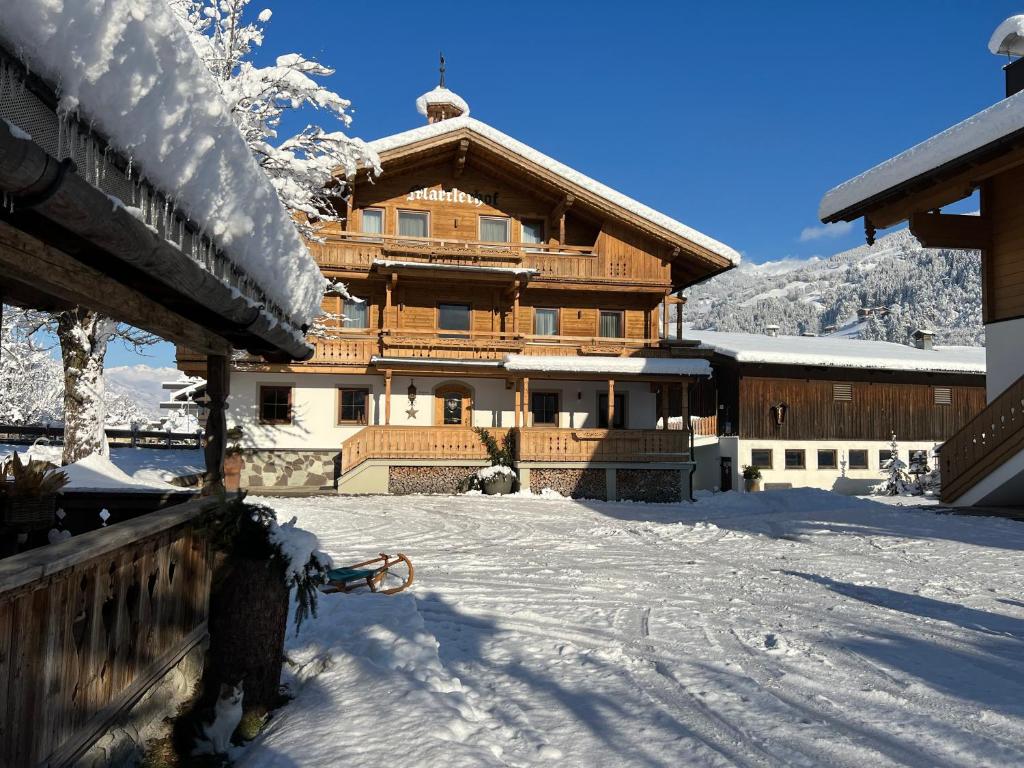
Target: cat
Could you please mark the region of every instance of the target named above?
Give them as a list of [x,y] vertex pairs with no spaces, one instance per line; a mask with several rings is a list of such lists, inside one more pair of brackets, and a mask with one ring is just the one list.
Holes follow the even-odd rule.
[[241,682],[236,685],[222,684],[216,702],[212,708],[202,713],[197,724],[198,733],[192,755],[224,754],[231,746],[231,738],[241,720],[243,712],[242,704],[243,690]]

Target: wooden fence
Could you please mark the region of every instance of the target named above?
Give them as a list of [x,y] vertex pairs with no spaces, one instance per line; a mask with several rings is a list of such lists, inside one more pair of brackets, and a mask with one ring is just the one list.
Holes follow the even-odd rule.
[[0,766],[70,765],[100,737],[119,714],[129,708],[205,636],[212,560],[206,540],[197,529],[197,517],[220,502],[205,498],[0,561]]
[[551,462],[572,461],[624,462],[628,463],[685,461],[689,460],[688,432],[680,430],[633,430],[532,428],[520,430],[517,446],[517,459],[523,461],[546,461]]
[[[134,447],[141,445],[153,448],[162,448],[181,447],[181,444],[190,444],[197,448],[201,448],[204,435],[202,430],[191,432],[172,432],[157,430],[143,430],[108,428],[104,432],[111,442],[127,443]],[[0,425],[0,440],[19,442],[28,442],[41,438],[53,442],[63,442],[64,426],[22,425]]]

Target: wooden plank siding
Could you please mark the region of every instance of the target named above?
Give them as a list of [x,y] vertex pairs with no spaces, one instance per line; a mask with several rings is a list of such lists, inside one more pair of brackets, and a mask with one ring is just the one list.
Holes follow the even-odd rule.
[[[850,379],[805,380],[785,378],[757,378],[744,376],[739,379],[739,435],[744,438],[798,440],[854,439],[888,441],[894,432],[899,440],[932,441],[940,442],[948,438],[985,407],[985,392],[982,381],[979,386],[952,386],[952,404],[935,405],[933,384],[921,384],[857,381],[852,383],[852,401],[833,400],[833,383],[850,384]],[[788,405],[783,425],[776,425],[769,408],[779,403]]]
[[15,556],[0,562],[0,766],[69,765],[104,732],[119,712],[130,706],[205,634],[211,567],[209,547],[195,519],[217,501],[196,501],[79,536],[72,540]]
[[1020,202],[1020,191],[1024,182],[1024,166],[1018,166],[993,178],[985,194],[985,213],[991,219],[992,233],[991,249],[985,254],[983,299],[985,303],[985,321],[992,322],[1024,316],[1024,208]]

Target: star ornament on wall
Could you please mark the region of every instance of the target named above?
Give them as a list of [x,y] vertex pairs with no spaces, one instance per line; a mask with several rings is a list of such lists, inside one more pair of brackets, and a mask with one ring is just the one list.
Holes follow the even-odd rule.
[[406,411],[407,416],[411,419],[415,419],[418,413],[418,412],[413,406],[409,406],[411,407]]

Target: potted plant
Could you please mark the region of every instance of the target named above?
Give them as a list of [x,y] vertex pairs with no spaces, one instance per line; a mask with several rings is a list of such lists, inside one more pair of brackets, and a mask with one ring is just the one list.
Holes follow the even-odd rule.
[[474,429],[487,451],[491,466],[478,470],[475,476],[479,482],[479,486],[484,493],[490,495],[501,495],[511,493],[517,478],[515,471],[511,467],[514,456],[514,434],[510,429],[506,434],[500,446],[494,436],[486,429],[478,427]]
[[3,506],[3,521],[6,526],[26,531],[46,529],[52,527],[55,513],[57,493],[70,481],[67,474],[50,462],[30,458],[27,463],[22,462],[20,455],[15,451],[3,464],[0,475],[3,479],[5,502]]
[[747,492],[757,492],[762,490],[762,474],[759,467],[752,465],[744,465],[742,469],[742,475],[744,482],[744,490]]

